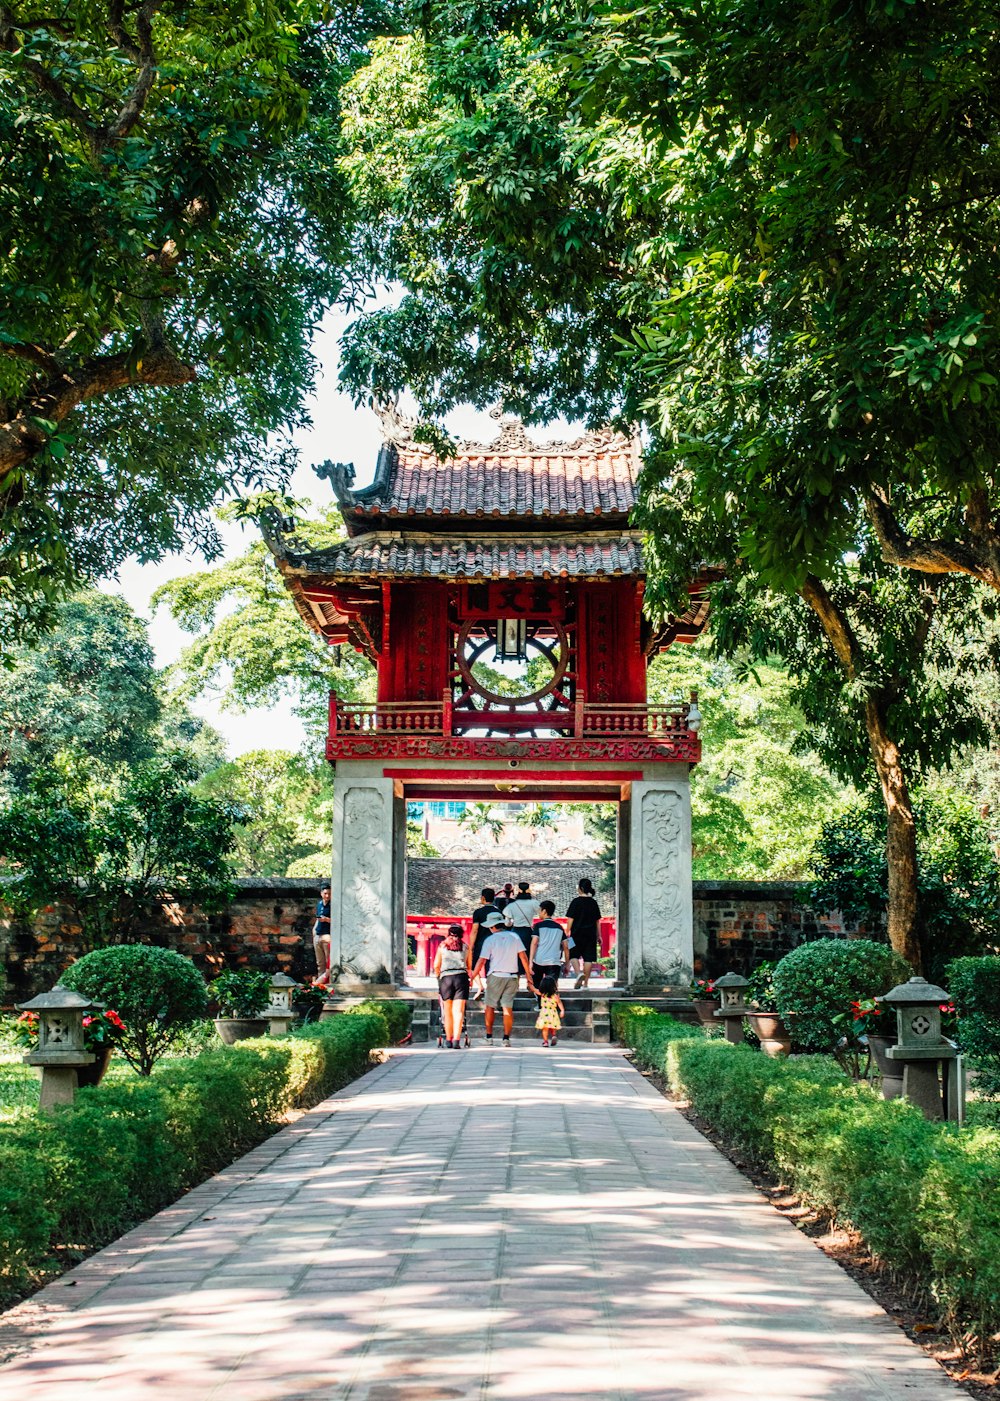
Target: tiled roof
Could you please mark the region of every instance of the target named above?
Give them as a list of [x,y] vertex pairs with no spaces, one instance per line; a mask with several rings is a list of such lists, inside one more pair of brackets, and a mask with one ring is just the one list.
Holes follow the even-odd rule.
[[495,537],[420,537],[371,533],[322,551],[287,554],[287,565],[294,575],[322,576],[330,580],[386,578],[466,578],[551,577],[587,578],[613,575],[642,576],[646,573],[639,534],[592,537],[517,538],[509,541]]
[[571,442],[533,442],[518,419],[503,419],[499,435],[492,443],[460,443],[453,459],[443,460],[410,436],[414,426],[400,415],[383,410],[383,428],[387,435],[375,480],[370,487],[352,491],[353,467],[329,462],[316,470],[331,479],[351,534],[380,518],[445,517],[522,521],[529,519],[579,520],[610,515],[625,518],[634,506],[641,451],[637,440],[609,429],[587,433]]

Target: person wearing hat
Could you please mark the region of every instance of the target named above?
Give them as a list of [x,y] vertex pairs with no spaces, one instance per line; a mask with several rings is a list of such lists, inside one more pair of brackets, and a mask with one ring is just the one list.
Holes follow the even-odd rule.
[[481,975],[484,968],[488,968],[484,1014],[487,1045],[493,1045],[493,1031],[496,1009],[501,1009],[503,1021],[503,1046],[509,1047],[513,1021],[514,1000],[519,987],[519,975],[522,968],[527,978],[529,990],[534,992],[529,964],[522,940],[516,932],[504,926],[504,917],[498,912],[489,912],[481,922],[488,932],[480,957],[473,970],[473,978]]

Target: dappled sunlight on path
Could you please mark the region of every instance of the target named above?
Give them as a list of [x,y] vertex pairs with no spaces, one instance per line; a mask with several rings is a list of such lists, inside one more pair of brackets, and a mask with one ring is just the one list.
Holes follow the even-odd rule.
[[8,1401],[79,1401],[99,1386],[118,1400],[208,1401],[232,1386],[240,1401],[445,1401],[449,1398],[568,1401],[703,1401],[759,1397],[771,1401],[955,1401],[963,1394],[853,1282],[763,1201],[727,1161],[633,1070],[617,1049],[574,1045],[550,1051],[516,1045],[512,1050],[405,1051],[0,1321],[0,1394]]

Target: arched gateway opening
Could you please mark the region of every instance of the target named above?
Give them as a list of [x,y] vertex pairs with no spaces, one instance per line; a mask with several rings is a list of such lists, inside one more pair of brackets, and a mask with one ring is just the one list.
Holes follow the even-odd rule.
[[327,757],[337,767],[333,844],[332,960],[350,976],[402,986],[406,972],[406,816],[408,803],[440,800],[616,803],[618,812],[617,979],[621,985],[686,984],[692,964],[689,771],[700,756],[697,707],[689,700],[658,708],[646,704],[646,665],[653,652],[696,637],[708,619],[703,580],[691,585],[691,610],[657,629],[643,615],[644,565],[641,533],[628,528],[640,458],[637,443],[608,429],[568,442],[534,443],[518,420],[505,420],[493,444],[463,443],[452,460],[442,460],[412,437],[412,425],[388,410],[382,414],[386,437],[373,485],[354,492],[352,467],[328,463],[320,470],[333,484],[350,538],[321,551],[280,536],[269,541],[304,621],[335,645],[351,644],[376,663],[378,696],[372,705],[344,704],[331,697]]

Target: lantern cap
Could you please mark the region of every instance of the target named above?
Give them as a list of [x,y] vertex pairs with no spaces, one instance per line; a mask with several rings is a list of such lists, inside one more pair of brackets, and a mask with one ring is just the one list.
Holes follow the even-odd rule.
[[943,989],[921,977],[915,976],[896,986],[876,1000],[891,1004],[938,1004],[949,1001],[949,994]]
[[17,1010],[38,1012],[47,1011],[65,1011],[74,1010],[87,1011],[102,1008],[105,1004],[95,1002],[58,982],[50,991],[41,994],[26,1003],[16,1005]]
[[282,988],[297,987],[300,985],[292,978],[282,972],[277,972],[272,975],[270,981],[271,988]]
[[735,972],[730,972],[714,980],[714,984],[715,988],[745,988],[749,986],[749,980],[745,977]]

